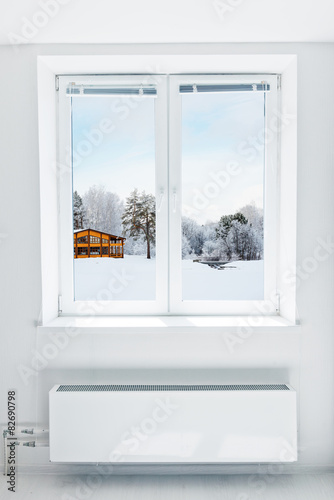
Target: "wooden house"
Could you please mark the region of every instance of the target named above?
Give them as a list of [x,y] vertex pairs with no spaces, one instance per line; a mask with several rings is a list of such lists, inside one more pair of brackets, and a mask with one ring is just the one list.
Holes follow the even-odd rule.
[[74,258],[88,258],[101,257],[124,258],[124,242],[126,238],[88,228],[88,229],[74,230]]

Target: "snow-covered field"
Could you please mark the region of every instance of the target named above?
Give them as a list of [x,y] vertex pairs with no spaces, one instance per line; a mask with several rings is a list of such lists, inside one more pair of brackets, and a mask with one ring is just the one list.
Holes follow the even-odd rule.
[[155,259],[148,260],[145,256],[132,256],[126,255],[124,259],[104,258],[87,258],[74,260],[74,273],[75,295],[76,300],[155,300]]
[[188,260],[182,260],[182,267],[183,300],[256,300],[263,299],[264,290],[263,269],[263,261],[239,261],[228,263],[225,268],[220,270],[212,268],[208,265],[195,262]]
[[[95,258],[89,259],[74,259],[75,300],[155,300],[155,259],[148,260],[145,256],[132,256],[126,255],[124,259]],[[213,269],[207,265],[183,259],[182,264],[183,300],[257,300],[263,298],[263,261],[241,261],[228,263],[229,267],[222,270]]]

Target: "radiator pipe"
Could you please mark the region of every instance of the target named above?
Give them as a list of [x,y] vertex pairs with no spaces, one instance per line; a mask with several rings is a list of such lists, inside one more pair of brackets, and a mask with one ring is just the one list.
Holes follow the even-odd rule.
[[[39,430],[37,433],[35,429],[25,429],[21,431],[27,436],[18,436],[20,437],[15,436],[15,440],[14,445],[16,446],[37,447],[48,447],[50,443],[46,442],[26,441],[25,438],[28,438],[28,435],[35,434],[37,435],[41,433],[49,433],[43,430]],[[7,476],[8,467],[8,446],[13,445],[13,443],[9,444],[8,441],[13,436],[8,436],[9,432],[8,429],[4,429],[3,432],[4,454],[4,475]]]
[[[15,434],[20,434],[18,433],[33,435],[45,435],[49,433],[49,430],[46,428],[38,428],[21,426],[17,426],[15,429]],[[3,432],[7,431],[8,432],[9,432],[7,428],[3,428]]]

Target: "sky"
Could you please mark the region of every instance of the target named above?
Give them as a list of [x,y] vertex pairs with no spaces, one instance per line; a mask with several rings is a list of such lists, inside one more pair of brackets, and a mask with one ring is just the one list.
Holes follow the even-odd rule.
[[[263,187],[264,165],[263,138],[256,139],[256,147],[252,142],[264,128],[264,94],[260,92],[242,93],[234,92],[214,94],[187,94],[182,96],[182,214],[191,217],[201,224],[211,221],[217,221],[223,215],[233,213],[246,204],[253,203],[263,208]],[[73,189],[82,195],[93,185],[104,185],[106,189],[125,199],[134,188],[155,194],[155,165],[154,98],[93,96],[72,98]]]
[[[72,98],[72,147],[74,152],[73,163],[73,189],[82,195],[93,185],[104,185],[108,191],[117,193],[124,200],[134,188],[154,194],[155,186],[154,106],[154,98],[128,98],[102,97]],[[104,124],[107,119],[107,128]]]
[[264,151],[263,147],[264,139],[256,140],[256,146],[250,143],[264,129],[264,94],[260,92],[232,92],[230,93],[200,94],[187,94],[182,97],[182,191],[183,213],[203,224],[208,221],[216,221],[223,215],[232,214],[247,203],[253,203],[263,209]]

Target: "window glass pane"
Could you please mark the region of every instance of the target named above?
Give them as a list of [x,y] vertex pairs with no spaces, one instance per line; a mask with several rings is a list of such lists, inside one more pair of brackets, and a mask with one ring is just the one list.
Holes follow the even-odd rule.
[[265,156],[264,128],[265,124],[265,94],[261,92],[226,92],[220,93],[201,94],[197,93],[182,95],[182,300],[258,300],[264,298],[263,224]]
[[122,97],[98,96],[96,97],[72,97],[72,156],[73,174],[74,300],[155,300],[155,163],[154,99],[142,97]]

